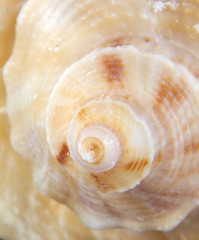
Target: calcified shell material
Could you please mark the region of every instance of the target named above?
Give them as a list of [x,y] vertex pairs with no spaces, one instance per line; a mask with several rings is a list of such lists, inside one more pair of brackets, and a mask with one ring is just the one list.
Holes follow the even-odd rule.
[[124,227],[136,230],[154,229],[159,230],[168,230],[175,226],[186,217],[186,215],[198,205],[199,191],[199,128],[198,49],[199,34],[197,26],[199,6],[198,1],[147,1],[129,0],[107,1],[35,0],[27,2],[18,17],[16,33],[16,40],[12,56],[4,68],[4,76],[7,93],[7,105],[11,128],[11,137],[13,146],[27,161],[32,172],[34,180],[40,191],[44,194],[71,207],[86,224],[95,228]]

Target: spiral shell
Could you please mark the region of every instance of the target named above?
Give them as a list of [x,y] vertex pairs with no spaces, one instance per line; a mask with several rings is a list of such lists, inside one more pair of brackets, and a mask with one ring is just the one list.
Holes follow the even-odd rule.
[[[36,184],[41,192],[71,207],[87,225],[96,228],[123,227],[139,230],[150,229],[168,230],[175,226],[198,204],[199,192],[199,124],[198,63],[198,50],[197,13],[199,5],[196,1],[175,1],[171,2],[161,1],[141,1],[135,0],[101,1],[41,0],[27,1],[18,18],[16,42],[12,56],[4,69],[4,77],[8,95],[7,103],[11,125],[11,136],[13,146],[28,162]],[[187,22],[194,27],[183,29]],[[39,9],[35,14],[34,9]]]

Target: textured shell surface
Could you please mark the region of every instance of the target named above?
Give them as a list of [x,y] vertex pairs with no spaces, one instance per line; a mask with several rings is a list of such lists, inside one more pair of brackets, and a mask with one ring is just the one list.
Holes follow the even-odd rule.
[[168,1],[108,0],[104,1],[90,0],[77,1],[67,0],[29,0],[24,6],[17,19],[16,38],[12,55],[4,68],[4,78],[7,94],[7,106],[11,129],[11,139],[13,147],[27,162],[32,172],[35,184],[42,193],[68,206],[90,227],[97,228],[123,227],[135,230],[168,230],[174,227],[180,222],[198,205],[199,197],[199,73],[199,1]]

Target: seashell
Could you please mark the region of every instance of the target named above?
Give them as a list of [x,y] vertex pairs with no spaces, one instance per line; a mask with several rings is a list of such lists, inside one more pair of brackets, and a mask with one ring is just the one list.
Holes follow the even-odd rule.
[[17,34],[13,53],[4,69],[4,77],[7,93],[7,106],[11,127],[11,140],[14,148],[26,160],[32,172],[35,183],[42,193],[72,208],[86,225],[95,228],[123,227],[138,230],[154,229],[159,230],[169,230],[178,224],[198,205],[199,191],[199,136],[198,57],[198,1],[148,1],[128,0],[84,1],[33,0],[25,4],[17,20]]

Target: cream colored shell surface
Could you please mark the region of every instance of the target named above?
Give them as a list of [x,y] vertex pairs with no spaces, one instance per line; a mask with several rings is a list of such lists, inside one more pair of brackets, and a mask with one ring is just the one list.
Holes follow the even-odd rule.
[[26,161],[32,173],[34,181],[41,193],[72,208],[84,223],[94,228],[124,227],[134,230],[169,230],[178,224],[198,205],[199,191],[199,130],[198,58],[199,18],[199,1],[149,1],[127,0],[109,1],[31,0],[26,3],[18,16],[16,30],[16,39],[12,55],[4,68],[4,78],[7,94],[7,109],[11,127],[11,139],[13,147]]

